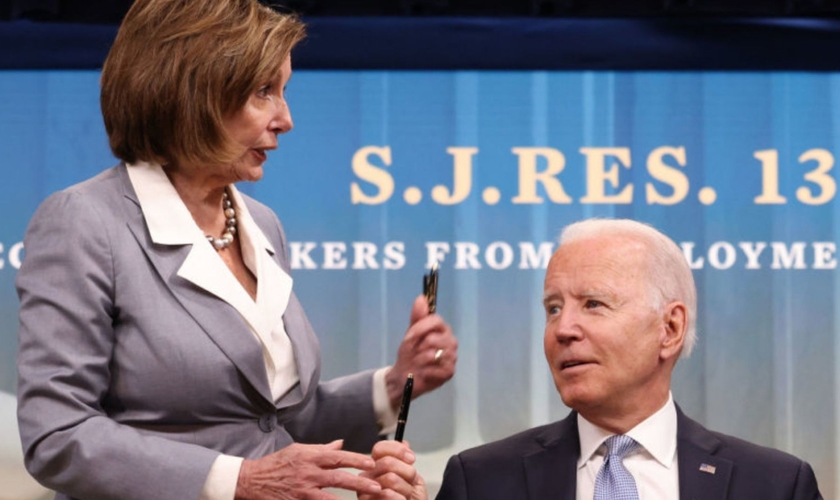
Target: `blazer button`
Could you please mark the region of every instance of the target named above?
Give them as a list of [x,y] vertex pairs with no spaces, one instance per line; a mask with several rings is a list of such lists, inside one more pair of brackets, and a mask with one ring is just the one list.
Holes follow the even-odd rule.
[[268,433],[272,432],[276,429],[277,425],[277,417],[275,413],[269,413],[261,416],[258,422],[259,427],[263,432]]

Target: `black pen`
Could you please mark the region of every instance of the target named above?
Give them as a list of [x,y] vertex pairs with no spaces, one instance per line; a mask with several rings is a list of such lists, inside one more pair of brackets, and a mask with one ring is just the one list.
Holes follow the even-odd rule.
[[413,388],[413,374],[409,372],[404,388],[403,393],[398,416],[398,420],[395,435],[395,441],[402,441],[408,416]]
[[434,314],[436,311],[436,305],[438,282],[438,263],[434,262],[428,275],[424,275],[423,280],[423,292],[428,304],[429,314]]

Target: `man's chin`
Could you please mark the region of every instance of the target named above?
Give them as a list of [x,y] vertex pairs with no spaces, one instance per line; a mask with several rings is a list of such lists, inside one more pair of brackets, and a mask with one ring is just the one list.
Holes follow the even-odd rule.
[[582,387],[563,387],[559,392],[564,405],[579,412],[584,409],[596,406],[598,399],[589,391]]

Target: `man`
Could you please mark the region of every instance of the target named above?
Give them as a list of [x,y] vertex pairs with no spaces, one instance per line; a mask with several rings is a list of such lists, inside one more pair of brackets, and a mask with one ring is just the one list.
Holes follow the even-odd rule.
[[544,291],[546,319],[544,350],[557,388],[564,403],[575,411],[562,420],[460,453],[449,460],[438,500],[551,499],[594,500],[806,500],[821,499],[814,473],[808,464],[791,455],[707,430],[684,415],[674,403],[670,391],[671,374],[680,354],[688,356],[696,340],[696,290],[691,272],[677,244],[651,227],[634,221],[592,219],[570,225],[564,231],[546,272]]

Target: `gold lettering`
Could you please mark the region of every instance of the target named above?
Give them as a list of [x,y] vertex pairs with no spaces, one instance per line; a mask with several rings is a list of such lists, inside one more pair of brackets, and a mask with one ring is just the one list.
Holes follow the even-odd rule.
[[778,150],[763,150],[754,152],[754,157],[762,162],[762,193],[753,199],[755,204],[785,204],[787,199],[779,194],[778,166]]
[[377,155],[386,167],[392,164],[391,147],[366,146],[358,150],[354,155],[352,161],[352,170],[357,177],[374,185],[378,188],[378,193],[372,196],[367,196],[356,182],[351,183],[351,203],[371,205],[382,204],[390,198],[394,191],[394,181],[391,175],[384,169],[371,164],[368,160],[371,155]]
[[447,152],[453,156],[453,188],[451,193],[445,185],[438,185],[434,187],[431,193],[432,199],[439,204],[444,205],[453,205],[462,202],[470,194],[472,177],[472,156],[478,153],[478,148],[472,147],[448,147]]
[[[584,148],[579,151],[587,157],[587,178],[587,195],[579,200],[583,203],[601,204],[608,203],[631,203],[633,198],[633,185],[629,184],[616,195],[607,195],[605,191],[605,185],[608,181],[613,188],[618,189],[619,185],[619,166],[630,169],[631,163],[631,157],[629,148],[606,147],[602,148]],[[618,163],[613,163],[607,171],[606,166],[606,160],[608,156],[618,159]]]
[[[519,194],[511,200],[515,204],[538,204],[543,202],[543,198],[537,195],[537,184],[541,183],[551,201],[558,204],[569,204],[573,201],[565,192],[561,183],[556,177],[565,167],[566,160],[563,154],[558,150],[551,148],[525,147],[514,147],[511,151],[518,156],[519,186]],[[537,157],[545,158],[547,166],[541,173],[537,171]]]
[[689,184],[688,177],[681,171],[676,168],[666,164],[663,159],[666,155],[675,159],[677,164],[681,167],[685,167],[687,163],[685,147],[662,146],[652,151],[649,155],[647,161],[647,168],[651,177],[668,185],[673,189],[673,194],[669,196],[662,196],[651,182],[646,184],[646,195],[648,204],[673,205],[683,201],[689,192]]
[[804,176],[805,179],[818,185],[820,189],[820,195],[814,196],[809,188],[804,186],[797,189],[796,195],[798,200],[803,203],[810,205],[821,205],[830,202],[836,193],[836,183],[833,177],[826,174],[833,168],[834,162],[833,155],[828,151],[824,149],[811,149],[802,154],[799,158],[799,163],[804,163],[808,161],[817,161],[817,166],[814,170],[807,172]]

